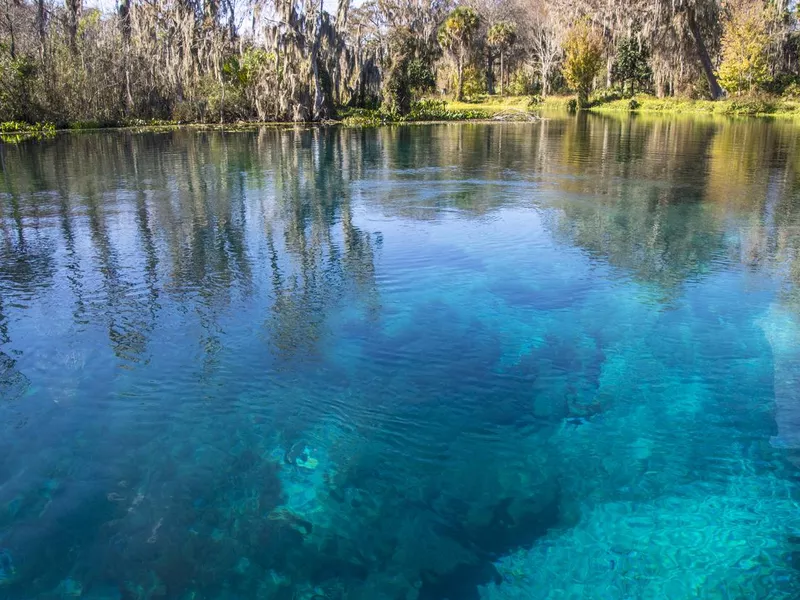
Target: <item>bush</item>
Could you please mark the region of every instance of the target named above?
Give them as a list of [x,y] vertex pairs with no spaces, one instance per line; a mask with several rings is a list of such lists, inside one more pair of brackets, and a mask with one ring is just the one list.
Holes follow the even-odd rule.
[[534,90],[532,80],[522,68],[513,73],[507,86],[507,93],[513,96],[521,96],[531,94]]
[[730,102],[725,112],[737,115],[747,115],[770,114],[776,111],[777,105],[774,98],[763,94],[753,94],[755,95],[737,97]]
[[32,58],[25,57],[11,59],[0,46],[0,120],[11,120],[20,119],[28,121],[34,121],[41,117],[33,99],[32,85],[36,76],[36,67]]
[[578,104],[578,100],[575,98],[571,98],[567,103],[567,111],[571,113],[576,113],[579,107]]
[[359,108],[348,111],[343,117],[342,124],[346,126],[378,126],[390,120],[388,113],[383,113],[377,109],[364,109]]
[[5,122],[0,122],[0,142],[12,144],[17,143],[31,139],[43,139],[55,136],[55,126],[51,123],[41,123],[33,124],[17,121],[7,121]]
[[464,68],[463,75],[463,92],[465,99],[475,101],[483,94],[485,94],[487,90],[484,71],[475,66],[471,65]]
[[622,91],[611,88],[598,90],[592,94],[589,105],[596,105],[603,104],[619,100],[623,97]]
[[528,97],[527,107],[529,110],[535,108],[542,104],[544,100],[542,96],[537,94],[535,94]]
[[413,103],[409,114],[400,120],[407,121],[444,121],[459,120],[482,119],[488,118],[488,114],[484,111],[480,110],[451,110],[447,109],[447,104],[444,100],[427,99]]
[[795,80],[788,83],[783,86],[780,92],[784,97],[791,99],[800,99],[800,82]]
[[412,91],[416,95],[420,95],[434,90],[436,85],[435,77],[428,63],[418,59],[413,59],[408,62],[407,71],[408,84]]

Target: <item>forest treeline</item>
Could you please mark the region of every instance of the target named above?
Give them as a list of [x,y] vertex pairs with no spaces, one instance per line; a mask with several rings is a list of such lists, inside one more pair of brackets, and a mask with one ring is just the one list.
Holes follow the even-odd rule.
[[119,0],[115,11],[86,8],[83,0],[0,0],[0,121],[117,123],[135,120],[166,119],[184,122],[214,122],[244,120],[316,121],[334,118],[343,107],[368,107],[399,115],[407,114],[419,98],[448,96],[458,100],[478,98],[485,94],[546,96],[555,92],[577,93],[576,103],[585,105],[597,90],[622,96],[638,93],[716,99],[725,95],[760,94],[800,95],[798,14],[785,0],[606,0],[460,0],[369,0],[363,3],[341,0],[334,9],[317,0]]

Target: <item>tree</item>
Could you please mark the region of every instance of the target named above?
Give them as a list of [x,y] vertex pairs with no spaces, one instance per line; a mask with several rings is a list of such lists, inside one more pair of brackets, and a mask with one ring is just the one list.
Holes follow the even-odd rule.
[[770,24],[775,20],[772,12],[766,9],[761,2],[751,0],[733,7],[732,14],[725,24],[722,40],[722,60],[719,70],[719,81],[727,91],[736,94],[750,92],[766,83],[770,76],[768,65],[768,53],[771,40]]
[[516,42],[517,37],[515,24],[505,21],[501,21],[491,26],[487,35],[487,41],[490,46],[498,50],[500,57],[500,94],[502,97],[504,90],[505,68],[505,56],[508,51]]
[[620,41],[617,47],[612,74],[613,80],[620,83],[624,94],[627,85],[628,90],[631,95],[648,87],[652,80],[652,70],[649,65],[649,48],[634,36],[630,36]]
[[716,48],[719,32],[720,0],[631,0],[619,5],[619,13],[622,21],[638,22],[642,23],[642,34],[650,41],[653,54],[655,75],[660,88],[660,82],[665,76],[674,77],[685,70],[686,65],[697,64],[708,82],[708,91],[713,100],[722,97],[722,90],[715,76],[711,54]]
[[82,13],[83,4],[81,0],[66,0],[67,18],[67,27],[69,38],[70,47],[73,52],[77,52],[77,39],[78,27]]
[[389,52],[388,66],[385,75],[383,105],[390,112],[404,115],[408,113],[411,107],[412,95],[412,86],[409,75],[409,67],[414,53],[414,35],[412,31],[406,28],[398,28],[390,32],[388,48]]
[[462,6],[457,8],[449,15],[440,28],[438,34],[438,40],[442,47],[449,52],[456,64],[457,81],[455,99],[463,100],[463,71],[471,50],[474,37],[480,23],[479,15],[474,9]]
[[542,81],[542,97],[550,93],[550,81],[561,57],[561,44],[563,36],[563,28],[551,17],[550,12],[545,10],[536,19],[534,30],[531,40]]
[[577,93],[579,107],[584,107],[588,102],[588,96],[592,88],[593,82],[603,64],[603,40],[600,34],[593,29],[586,20],[580,20],[571,27],[567,34],[564,44],[564,56],[563,73],[567,82]]

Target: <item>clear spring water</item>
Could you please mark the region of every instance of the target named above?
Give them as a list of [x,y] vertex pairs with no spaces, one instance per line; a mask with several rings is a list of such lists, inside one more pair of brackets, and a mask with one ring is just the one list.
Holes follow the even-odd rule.
[[441,125],[370,129],[265,130],[246,133],[93,133],[0,149],[0,599],[355,600],[596,599],[797,599],[800,590],[800,127],[788,123],[657,120],[580,116],[533,124]]

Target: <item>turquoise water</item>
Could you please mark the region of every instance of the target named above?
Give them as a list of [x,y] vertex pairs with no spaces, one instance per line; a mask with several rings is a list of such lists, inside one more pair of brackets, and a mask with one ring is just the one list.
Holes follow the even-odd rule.
[[581,115],[531,124],[441,125],[370,129],[267,129],[257,132],[88,133],[0,149],[0,599],[358,600],[643,599],[797,599],[800,590],[800,129],[790,123],[621,119]]

